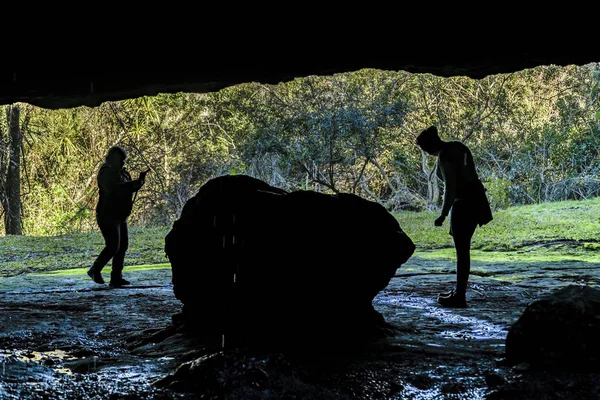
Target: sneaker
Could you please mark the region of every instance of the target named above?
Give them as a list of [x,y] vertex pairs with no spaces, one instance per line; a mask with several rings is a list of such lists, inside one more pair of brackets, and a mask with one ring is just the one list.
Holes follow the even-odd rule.
[[467,308],[466,297],[464,296],[460,296],[453,292],[450,296],[445,297],[441,296],[438,296],[437,300],[439,304],[445,307],[456,308]]
[[100,284],[104,284],[105,282],[100,272],[92,271],[94,270],[90,269],[87,272],[87,274],[95,283]]
[[116,287],[120,287],[128,285],[129,285],[132,283],[127,280],[121,277],[120,278],[116,278],[112,279],[111,280],[109,283],[109,287],[113,287],[112,288]]

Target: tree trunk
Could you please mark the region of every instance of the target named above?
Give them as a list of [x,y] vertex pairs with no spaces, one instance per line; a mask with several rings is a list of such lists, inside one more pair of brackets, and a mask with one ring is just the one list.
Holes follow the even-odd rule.
[[20,110],[18,105],[14,104],[8,107],[9,143],[9,163],[7,171],[5,185],[7,204],[6,204],[4,217],[5,229],[7,235],[22,235],[21,205],[20,170],[21,159],[20,158],[22,142],[22,136],[20,126]]

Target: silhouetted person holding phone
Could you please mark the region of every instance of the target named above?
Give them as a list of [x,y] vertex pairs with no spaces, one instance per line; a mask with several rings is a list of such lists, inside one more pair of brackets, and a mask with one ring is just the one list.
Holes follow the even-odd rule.
[[87,273],[95,283],[105,284],[101,271],[112,257],[112,270],[109,285],[111,287],[120,287],[131,284],[122,275],[125,254],[128,248],[128,234],[127,219],[132,212],[134,194],[144,185],[146,175],[149,170],[141,173],[138,179],[132,180],[131,176],[124,166],[128,155],[125,149],[119,146],[113,146],[108,151],[97,175],[97,180],[99,191],[99,200],[96,207],[96,220],[105,242],[105,246],[100,253]]
[[417,138],[417,143],[421,149],[429,154],[438,157],[437,169],[436,174],[444,183],[444,196],[441,214],[434,222],[435,226],[442,226],[446,218],[450,213],[450,234],[453,238],[456,254],[456,266],[457,280],[455,289],[449,292],[440,294],[437,299],[440,304],[447,307],[466,307],[466,293],[470,270],[470,252],[471,240],[477,226],[482,226],[491,221],[493,217],[484,187],[477,174],[472,155],[467,146],[458,141],[441,141],[436,126],[431,126],[420,133]]

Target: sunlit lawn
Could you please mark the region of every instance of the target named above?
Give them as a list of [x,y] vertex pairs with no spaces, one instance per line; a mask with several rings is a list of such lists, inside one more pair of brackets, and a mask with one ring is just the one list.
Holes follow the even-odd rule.
[[[581,201],[567,201],[515,207],[496,211],[492,222],[476,230],[472,244],[472,258],[476,260],[497,261],[507,260],[514,261],[545,261],[569,259],[596,262],[600,261],[600,255],[597,250],[600,246],[600,198]],[[427,258],[454,258],[452,238],[449,234],[448,218],[442,227],[434,227],[433,222],[439,214],[431,212],[414,213],[410,212],[401,212],[397,217],[401,226],[417,246],[417,256]]]
[[[68,269],[88,269],[102,248],[104,243],[99,232],[90,232],[51,237],[11,236],[0,237],[0,276],[9,276],[27,272],[33,272],[52,271]],[[168,262],[164,249],[164,239],[171,227],[163,227],[159,228],[129,228],[129,249],[126,255],[126,266],[164,264]]]
[[[476,231],[473,241],[472,260],[493,261],[530,261],[579,260],[600,263],[599,247],[600,231],[600,198],[581,201],[568,201],[516,207],[496,211],[492,222]],[[0,276],[9,276],[27,272],[54,271],[68,269],[88,269],[103,245],[99,232],[89,232],[54,237],[0,236]],[[454,251],[447,219],[443,227],[436,227],[432,224],[438,214],[430,212],[403,212],[396,215],[403,229],[418,246],[415,256],[429,259],[454,258]],[[164,251],[164,239],[171,227],[160,228],[130,228],[130,245],[126,260],[126,267],[161,264],[163,268],[169,264]]]

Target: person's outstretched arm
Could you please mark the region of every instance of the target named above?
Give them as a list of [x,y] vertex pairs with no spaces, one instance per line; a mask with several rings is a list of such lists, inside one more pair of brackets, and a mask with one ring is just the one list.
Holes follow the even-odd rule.
[[120,171],[116,171],[111,168],[101,168],[98,177],[98,184],[107,194],[115,192],[119,193],[126,192],[131,193],[137,191],[142,186],[142,182],[140,180],[136,180],[124,182],[121,181]]

